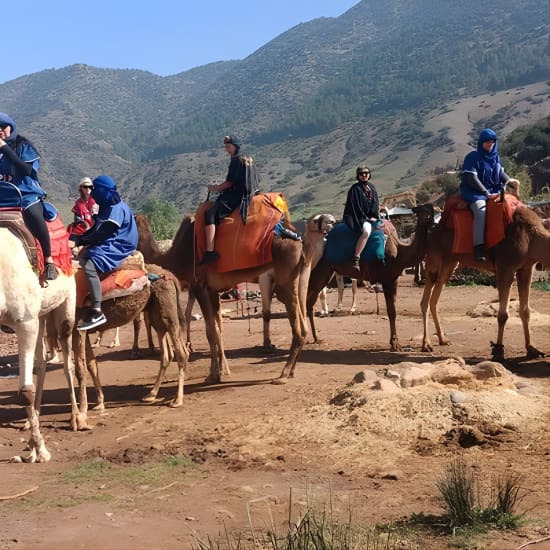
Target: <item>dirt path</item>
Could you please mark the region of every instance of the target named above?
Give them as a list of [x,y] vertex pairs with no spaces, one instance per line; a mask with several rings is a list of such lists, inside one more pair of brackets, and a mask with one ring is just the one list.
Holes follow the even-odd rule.
[[[68,430],[68,396],[61,366],[49,366],[41,420],[53,461],[35,465],[0,463],[0,497],[39,487],[26,497],[0,502],[0,549],[182,549],[227,532],[266,532],[272,524],[282,534],[290,511],[295,518],[309,506],[329,507],[344,520],[352,509],[354,522],[387,523],[418,513],[443,513],[434,481],[452,457],[461,452],[485,483],[500,472],[511,469],[525,476],[526,495],[520,506],[532,520],[517,533],[494,533],[482,539],[487,548],[510,549],[550,533],[550,441],[549,432],[550,360],[524,361],[521,323],[513,312],[504,339],[513,377],[468,387],[432,383],[400,391],[399,396],[368,390],[365,385],[348,386],[358,371],[369,370],[381,376],[397,362],[432,363],[450,356],[462,356],[469,365],[488,359],[489,341],[497,336],[495,317],[471,318],[466,312],[482,300],[496,300],[496,289],[481,287],[447,288],[441,302],[442,321],[454,345],[428,354],[421,353],[420,291],[407,276],[400,285],[398,309],[398,333],[405,352],[389,353],[389,331],[382,297],[377,317],[375,295],[362,288],[358,292],[359,315],[341,315],[316,320],[323,344],[305,346],[295,378],[283,387],[270,384],[284,363],[284,353],[266,356],[256,347],[261,343],[262,319],[229,318],[223,327],[232,373],[220,386],[202,386],[209,362],[202,321],[193,321],[192,333],[195,349],[188,373],[184,406],[179,409],[141,403],[156,375],[158,357],[132,360],[129,353],[130,327],[122,331],[123,348],[113,351],[102,348],[100,364],[107,406],[106,413],[90,412],[93,431],[75,434]],[[19,430],[25,413],[16,403],[17,379],[5,376],[16,371],[4,365],[15,362],[12,336],[0,335],[0,459],[4,460],[23,451],[25,433]],[[471,406],[469,421],[483,437],[465,449],[451,431],[459,424],[450,407],[449,392],[457,388],[469,395]],[[543,351],[550,355],[550,298],[548,293],[533,291],[532,340]],[[275,315],[272,338],[280,349],[288,350],[291,334],[283,315]],[[172,366],[160,396],[168,400],[175,391],[176,366]],[[438,541],[423,542],[417,548],[440,548]],[[336,293],[329,295],[329,305],[336,302]],[[346,290],[345,306],[352,300]],[[516,392],[518,381],[525,389]]]

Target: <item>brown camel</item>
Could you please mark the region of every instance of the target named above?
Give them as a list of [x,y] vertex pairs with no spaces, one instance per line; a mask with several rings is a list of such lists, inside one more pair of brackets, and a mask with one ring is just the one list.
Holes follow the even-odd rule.
[[[404,244],[394,235],[389,236],[386,245],[386,257],[384,262],[378,260],[367,263],[361,262],[360,273],[352,267],[351,261],[344,263],[332,265],[321,259],[311,273],[307,297],[307,311],[310,321],[315,344],[319,342],[315,329],[313,312],[313,308],[320,290],[327,284],[334,272],[348,277],[382,284],[390,327],[390,345],[391,351],[400,351],[396,328],[396,310],[397,282],[404,269],[416,265],[425,255],[427,236],[434,219],[434,210],[432,205],[419,205],[412,209],[417,217],[414,237],[410,244]],[[389,250],[393,250],[393,254],[389,254]]]
[[206,325],[206,332],[211,351],[211,368],[206,383],[220,383],[222,369],[225,359],[222,337],[216,318],[220,315],[220,304],[219,291],[231,289],[243,281],[257,283],[260,275],[271,269],[274,273],[274,284],[278,297],[285,305],[292,331],[292,341],[288,359],[276,383],[285,383],[288,377],[293,377],[296,363],[307,333],[305,318],[305,301],[310,265],[306,260],[301,242],[277,236],[274,237],[272,247],[272,261],[258,267],[224,273],[219,273],[209,269],[195,267],[194,220],[190,217],[184,218],[176,234],[171,247],[167,252],[162,253],[156,244],[145,216],[137,216],[139,239],[138,248],[147,260],[170,270],[180,281],[187,283],[199,303]]
[[[174,354],[176,355],[179,371],[177,394],[171,405],[176,407],[183,405],[183,384],[188,355],[183,339],[181,329],[183,322],[179,285],[172,277],[158,266],[147,264],[145,267],[148,272],[162,277],[141,290],[130,295],[104,301],[101,307],[108,321],[98,330],[105,330],[122,326],[130,322],[134,321],[134,349],[136,349],[139,331],[140,315],[144,313],[157,333],[161,350],[161,362],[158,375],[153,388],[144,401],[155,402],[161,382]],[[96,331],[78,331],[74,329],[73,334],[73,346],[75,353],[76,372],[80,387],[80,416],[87,419],[88,406],[86,389],[87,383],[87,371],[91,374],[97,394],[97,403],[94,410],[104,410],[105,402],[97,363],[89,335]],[[84,309],[77,309],[77,320],[83,313]],[[79,429],[90,428],[87,423]],[[169,335],[172,346],[168,340]]]
[[474,262],[473,254],[452,254],[453,230],[443,225],[436,227],[428,238],[425,274],[426,280],[421,306],[424,326],[422,351],[433,351],[428,331],[427,312],[429,304],[440,345],[450,344],[442,332],[437,309],[437,305],[443,288],[459,263],[463,267],[469,267],[495,273],[499,299],[497,343],[491,343],[494,360],[502,361],[504,357],[503,334],[508,315],[507,311],[512,283],[515,275],[517,282],[520,305],[519,311],[523,326],[527,357],[539,357],[544,355],[531,345],[529,326],[530,313],[529,304],[530,285],[534,266],[540,262],[545,266],[550,265],[550,232],[544,227],[543,222],[537,215],[525,206],[519,206],[513,216],[512,223],[507,227],[504,240],[490,250],[486,262]]

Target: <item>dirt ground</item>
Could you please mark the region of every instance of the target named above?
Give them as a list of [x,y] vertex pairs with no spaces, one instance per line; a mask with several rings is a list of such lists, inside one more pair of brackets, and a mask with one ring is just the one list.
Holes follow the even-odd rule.
[[[27,435],[21,430],[25,414],[16,399],[16,351],[14,337],[0,333],[0,549],[188,549],[210,540],[223,546],[229,534],[261,535],[272,529],[284,534],[289,515],[295,520],[308,506],[329,511],[333,517],[370,525],[391,523],[418,513],[443,514],[435,482],[454,456],[463,456],[486,492],[492,478],[510,470],[523,475],[523,497],[519,509],[529,520],[515,532],[494,532],[477,538],[477,548],[511,549],[550,536],[550,359],[525,360],[522,327],[513,303],[505,337],[508,374],[502,378],[468,384],[451,380],[387,392],[370,389],[367,384],[350,384],[359,371],[370,371],[382,378],[400,362],[434,363],[450,357],[462,357],[470,366],[489,358],[491,340],[496,340],[496,318],[488,316],[473,317],[467,312],[481,302],[497,299],[494,287],[457,287],[445,289],[441,302],[442,323],[453,344],[425,354],[420,351],[422,329],[419,305],[422,290],[413,286],[411,275],[401,278],[398,299],[398,332],[404,352],[389,353],[389,329],[381,294],[379,316],[376,312],[376,295],[361,287],[358,292],[358,314],[345,313],[316,320],[323,343],[305,345],[293,380],[283,386],[269,383],[280,374],[290,342],[290,331],[280,304],[276,303],[271,338],[282,352],[267,356],[260,350],[262,325],[257,302],[244,302],[245,315],[235,313],[235,303],[226,303],[225,342],[232,372],[219,386],[202,386],[210,365],[203,321],[192,321],[193,350],[187,376],[184,407],[175,410],[166,405],[176,388],[176,364],[172,364],[158,404],[141,403],[157,373],[158,357],[132,358],[130,353],[131,327],[121,330],[122,348],[98,350],[107,406],[105,413],[90,411],[91,432],[70,432],[68,394],[61,366],[49,365],[41,417],[42,427],[53,460],[45,464],[10,464],[9,457],[23,453]],[[550,355],[550,293],[532,290],[532,342],[542,351]],[[468,395],[467,419],[456,414],[448,395],[454,390]],[[447,539],[420,538],[399,548],[447,548]],[[528,546],[528,550],[550,548],[550,541]],[[345,289],[344,310],[351,304],[351,289]],[[336,291],[329,293],[329,307],[336,304]],[[26,496],[3,500],[33,488]],[[88,393],[92,406],[96,395],[91,388]]]

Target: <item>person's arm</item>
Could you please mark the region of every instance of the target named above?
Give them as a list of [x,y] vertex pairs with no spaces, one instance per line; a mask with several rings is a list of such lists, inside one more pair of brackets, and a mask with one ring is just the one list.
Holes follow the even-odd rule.
[[17,174],[24,176],[30,176],[34,174],[34,177],[36,177],[34,169],[32,164],[26,162],[19,158],[15,151],[7,144],[4,141],[4,145],[0,147],[0,152],[7,157],[14,167]]
[[472,189],[479,191],[482,194],[489,197],[489,193],[483,184],[479,179],[476,173],[470,172],[463,172],[462,176],[462,180],[464,184]]
[[115,232],[120,227],[115,223],[109,220],[107,221],[97,223],[85,233],[81,235],[71,235],[70,240],[74,240],[77,246],[91,246],[99,244],[105,240]]

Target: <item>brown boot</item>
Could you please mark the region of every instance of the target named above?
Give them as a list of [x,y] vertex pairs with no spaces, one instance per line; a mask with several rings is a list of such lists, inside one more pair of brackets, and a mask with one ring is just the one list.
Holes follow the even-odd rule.
[[354,256],[352,259],[352,268],[358,271],[360,271],[360,257],[358,256]]

